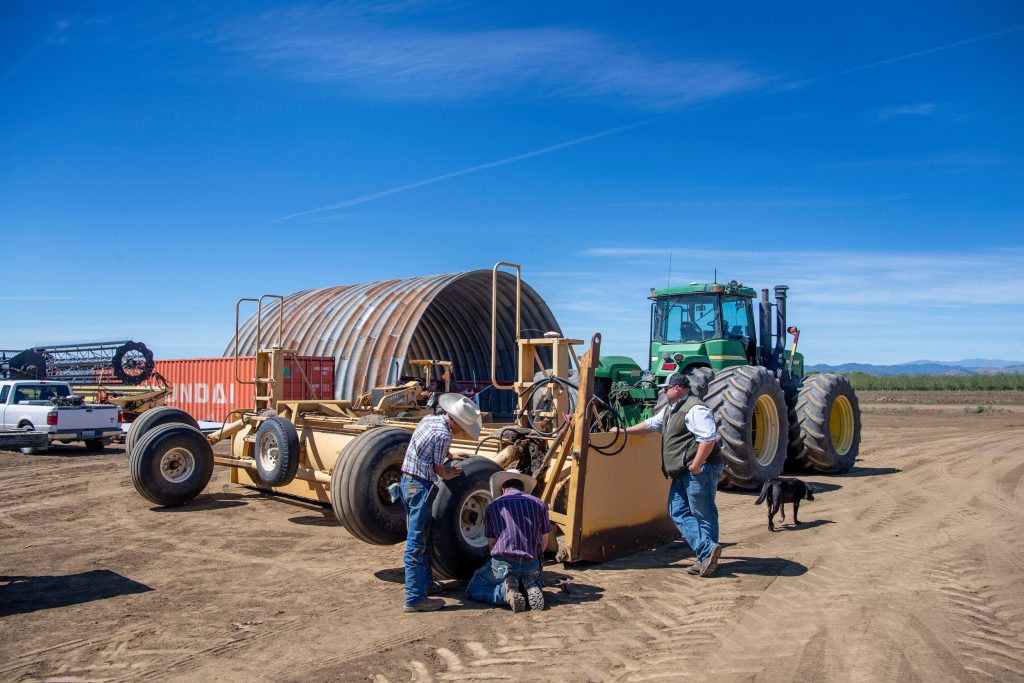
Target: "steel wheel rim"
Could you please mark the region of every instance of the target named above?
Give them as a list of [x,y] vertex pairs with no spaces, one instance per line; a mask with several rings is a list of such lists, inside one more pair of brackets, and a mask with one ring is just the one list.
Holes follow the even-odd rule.
[[377,484],[377,495],[381,504],[388,508],[396,508],[403,505],[400,497],[392,502],[389,490],[389,486],[394,483],[400,483],[401,475],[401,471],[400,467],[389,467],[381,474]]
[[164,479],[171,483],[178,484],[187,480],[196,469],[195,459],[191,452],[183,448],[175,447],[164,453],[160,461],[160,472]]
[[459,513],[459,529],[464,541],[471,546],[478,548],[485,547],[487,543],[484,533],[484,513],[492,498],[488,490],[476,490],[464,500]]
[[274,471],[277,466],[279,458],[279,446],[276,437],[271,433],[265,433],[260,439],[258,451],[260,462],[265,471],[269,472]]
[[854,418],[852,405],[846,396],[838,396],[834,401],[830,410],[829,427],[830,435],[834,448],[839,455],[846,455],[852,446],[854,434]]
[[752,443],[755,457],[761,465],[770,465],[775,458],[779,444],[779,414],[773,398],[767,394],[763,394],[757,398],[754,406]]

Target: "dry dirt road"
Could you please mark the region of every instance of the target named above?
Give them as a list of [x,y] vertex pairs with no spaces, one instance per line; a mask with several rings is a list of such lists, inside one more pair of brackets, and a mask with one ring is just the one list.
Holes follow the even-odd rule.
[[[0,680],[162,680],[429,681],[493,679],[578,681],[709,680],[1024,680],[1024,414],[1018,409],[969,412],[959,405],[943,410],[873,410],[865,400],[863,453],[854,470],[845,476],[806,475],[822,493],[801,508],[802,526],[769,533],[765,513],[750,494],[719,494],[725,554],[717,576],[704,580],[683,573],[692,555],[683,541],[603,565],[552,566],[546,571],[548,610],[521,614],[461,601],[460,591],[450,590],[447,609],[435,614],[402,614],[402,546],[375,547],[353,540],[335,522],[330,510],[284,500],[228,484],[222,469],[194,504],[171,510],[154,509],[133,491],[121,450],[91,456],[69,446],[39,457],[0,452]],[[972,397],[967,404],[997,404]]]

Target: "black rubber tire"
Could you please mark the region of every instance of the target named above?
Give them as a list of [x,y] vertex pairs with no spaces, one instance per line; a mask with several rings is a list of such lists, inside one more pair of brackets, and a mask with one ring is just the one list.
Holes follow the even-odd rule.
[[367,431],[357,436],[343,448],[331,476],[331,496],[332,506],[339,521],[353,536],[365,542],[378,545],[391,545],[403,541],[407,534],[406,512],[401,500],[391,502],[387,487],[401,479],[401,467],[412,433],[408,431],[391,427],[379,427]]
[[691,381],[691,393],[699,398],[703,399],[706,394],[708,385],[714,376],[715,372],[711,367],[698,367],[693,369],[688,373]]
[[199,426],[197,421],[190,415],[181,409],[169,406],[161,406],[144,411],[130,426],[125,439],[125,451],[130,455],[134,447],[147,432],[158,426],[173,423],[185,424],[198,430]]
[[[788,441],[788,418],[783,391],[776,377],[767,368],[756,366],[736,366],[717,371],[709,384],[704,401],[714,414],[718,430],[720,448],[725,461],[724,483],[738,488],[755,489],[782,472],[786,460]],[[768,417],[777,421],[777,431],[766,437],[770,440],[761,446],[761,459],[755,441],[756,409],[761,401],[761,409],[773,412]]]
[[490,477],[501,469],[496,463],[484,457],[472,457],[453,463],[465,473],[451,480],[440,482],[432,508],[432,521],[429,550],[432,567],[439,575],[453,579],[468,579],[489,559],[489,549],[482,535],[483,523],[483,508],[472,512],[474,517],[468,521],[479,525],[480,536],[476,545],[467,541],[462,530],[462,514],[464,504],[476,494],[484,494],[478,500],[486,499],[487,504],[491,500]]
[[[858,400],[854,388],[842,374],[825,373],[808,377],[798,389],[794,410],[797,424],[790,429],[791,437],[789,455],[791,463],[797,467],[828,473],[845,473],[852,467],[858,454],[861,437],[861,419]],[[841,420],[839,425],[832,425],[833,415]],[[833,428],[839,428],[839,443],[837,443]],[[843,417],[844,407],[850,411]]]
[[[264,420],[256,432],[254,452],[257,474],[260,481],[268,486],[275,487],[285,486],[295,479],[300,459],[300,444],[296,428],[288,419],[275,416]],[[265,447],[269,450],[266,454],[262,451]],[[277,449],[275,454],[268,449]]]
[[[159,505],[168,506],[178,506],[190,501],[202,491],[210,480],[214,465],[212,447],[199,430],[180,423],[173,423],[159,426],[149,431],[137,444],[129,459],[131,480],[137,491],[145,498]],[[180,463],[182,455],[190,456],[191,469],[186,471],[180,480],[172,480],[162,472],[161,462],[177,448]],[[173,475],[175,470],[168,467],[169,474]]]
[[[145,381],[152,375],[155,364],[152,351],[144,344],[139,342],[130,341],[117,348],[112,358],[112,370],[114,375],[124,383],[130,385],[136,385]],[[142,354],[143,362],[141,368],[132,368],[132,373],[124,364],[125,356],[132,351]]]
[[103,450],[105,448],[106,442],[102,439],[89,439],[85,440],[84,439],[85,449],[91,452]]
[[[20,447],[19,449],[22,454],[27,455],[37,455],[47,450],[47,447]],[[18,428],[26,431],[34,431],[35,429],[33,424],[26,422],[18,425]]]

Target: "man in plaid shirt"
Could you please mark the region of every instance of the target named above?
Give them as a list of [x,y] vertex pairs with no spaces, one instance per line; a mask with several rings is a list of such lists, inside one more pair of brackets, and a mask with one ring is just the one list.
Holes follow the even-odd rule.
[[477,440],[481,427],[480,409],[471,401],[460,394],[446,393],[439,398],[440,414],[423,418],[413,433],[403,462],[400,489],[401,498],[407,511],[407,543],[404,557],[406,590],[404,611],[409,612],[433,611],[443,607],[445,601],[426,595],[433,582],[427,544],[431,510],[428,500],[437,478],[447,480],[462,475],[461,469],[444,465],[445,459],[462,460],[464,455],[450,453],[453,431]]

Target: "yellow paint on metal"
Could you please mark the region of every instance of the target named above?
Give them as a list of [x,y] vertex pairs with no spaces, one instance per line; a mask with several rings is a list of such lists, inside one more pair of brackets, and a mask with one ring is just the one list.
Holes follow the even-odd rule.
[[730,360],[745,361],[748,359],[744,356],[736,355],[708,355],[707,357],[711,360]]
[[854,434],[854,417],[852,405],[847,397],[840,395],[833,402],[830,412],[830,434],[833,445],[839,455],[844,455],[848,452],[852,445]]
[[772,397],[763,393],[755,402],[753,426],[753,447],[755,456],[761,464],[766,465],[772,462],[776,454],[779,443],[779,433],[780,419],[776,405]]

